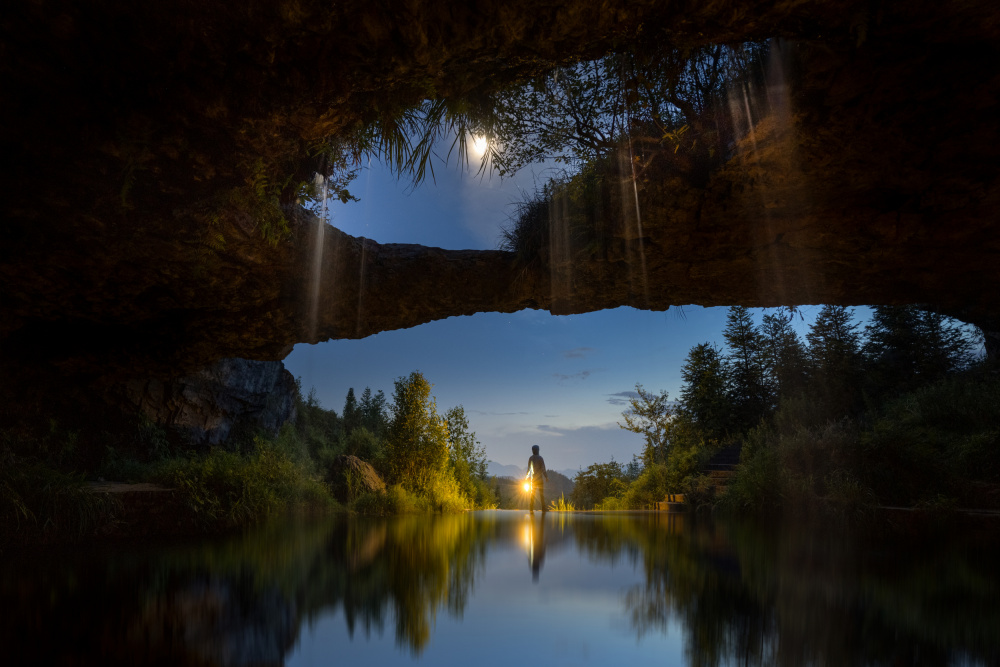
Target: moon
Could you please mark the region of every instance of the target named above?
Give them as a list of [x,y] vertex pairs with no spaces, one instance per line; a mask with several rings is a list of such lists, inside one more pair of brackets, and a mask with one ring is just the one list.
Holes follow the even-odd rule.
[[473,136],[472,149],[475,155],[480,158],[484,155],[487,150],[489,144],[487,138],[484,136]]

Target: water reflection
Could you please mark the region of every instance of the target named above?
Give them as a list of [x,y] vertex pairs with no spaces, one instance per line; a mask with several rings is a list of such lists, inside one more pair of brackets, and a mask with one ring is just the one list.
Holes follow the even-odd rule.
[[488,664],[508,664],[521,650],[521,637],[532,635],[535,656],[557,662],[602,662],[602,658],[693,665],[795,665],[1000,664],[1000,589],[995,548],[969,536],[873,539],[832,530],[712,523],[672,514],[582,515],[489,512],[456,516],[370,520],[342,518],[275,524],[240,538],[177,546],[162,545],[7,557],[0,572],[1,638],[11,664],[165,664],[250,665],[365,660],[465,664],[472,649]]
[[537,521],[533,513],[530,514],[530,520],[525,526],[525,543],[528,553],[529,566],[532,574],[532,582],[537,583],[544,563],[546,550],[545,531],[545,514],[540,512]]

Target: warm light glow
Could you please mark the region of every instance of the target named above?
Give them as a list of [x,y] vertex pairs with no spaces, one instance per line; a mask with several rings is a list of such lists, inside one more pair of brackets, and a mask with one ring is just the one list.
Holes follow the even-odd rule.
[[525,492],[530,492],[531,488],[530,482],[526,481],[523,484],[523,488]]
[[476,156],[481,158],[487,150],[488,146],[488,139],[484,136],[474,136],[472,143],[472,149]]

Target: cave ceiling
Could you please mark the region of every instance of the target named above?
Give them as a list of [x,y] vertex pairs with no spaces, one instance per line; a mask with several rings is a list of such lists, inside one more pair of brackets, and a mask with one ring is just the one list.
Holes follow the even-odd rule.
[[[251,2],[239,10],[220,3],[39,2],[8,7],[0,18],[0,137],[4,171],[0,192],[0,356],[82,373],[115,375],[183,373],[223,357],[279,360],[298,342],[363,336],[456,315],[535,308],[570,314],[624,305],[661,310],[675,305],[922,304],[992,327],[1000,304],[998,213],[1000,7],[992,2],[723,1],[699,3],[491,0],[480,2]],[[685,46],[774,38],[782,76],[770,75],[765,113],[705,182],[693,183],[654,166],[635,183],[642,214],[641,232],[613,205],[597,213],[613,220],[601,249],[565,247],[532,264],[502,251],[453,250],[375,243],[326,228],[317,318],[310,320],[309,263],[317,225],[308,213],[285,202],[291,232],[275,241],[261,232],[262,220],[228,193],[245,184],[257,158],[282,165],[293,178],[312,174],[311,146],[368,119],[372,109],[418,101],[428,94],[474,96],[488,85],[520,78],[645,39]]]

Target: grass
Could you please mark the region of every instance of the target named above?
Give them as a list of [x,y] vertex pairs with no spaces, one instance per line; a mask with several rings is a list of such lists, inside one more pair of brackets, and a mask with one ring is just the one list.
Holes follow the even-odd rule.
[[564,494],[560,494],[560,499],[550,502],[550,511],[567,512],[575,511],[574,503],[566,501]]
[[8,450],[0,455],[0,510],[1,544],[8,539],[43,541],[64,537],[80,538],[94,533],[104,527],[114,523],[122,511],[121,501],[106,494],[96,494],[89,491],[82,475],[61,472],[37,461],[16,460],[14,455]]
[[[95,465],[93,477],[124,482],[152,482],[174,489],[173,499],[183,508],[179,520],[190,523],[193,529],[238,527],[257,523],[269,516],[299,508],[328,509],[338,507],[328,488],[305,462],[296,459],[276,443],[254,438],[246,452],[240,453],[217,448],[206,452],[172,456],[160,449],[154,457],[141,457],[126,448],[105,445],[105,456]],[[0,450],[0,526],[4,538],[35,542],[81,538],[120,526],[126,510],[118,494],[95,493],[88,488],[86,473],[65,471],[75,457],[50,443],[49,450],[57,452],[56,461],[69,460],[69,464],[62,466],[25,453],[33,442],[22,439],[15,443],[8,437]],[[66,446],[71,450],[75,443]]]
[[164,485],[178,490],[184,504],[199,522],[233,527],[256,523],[269,516],[296,507],[331,507],[335,504],[327,486],[270,443],[258,440],[254,452],[244,455],[216,448],[205,454],[184,458],[169,459],[159,464],[151,475],[152,479]]

